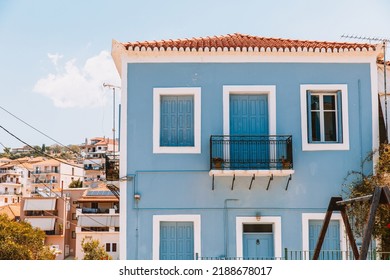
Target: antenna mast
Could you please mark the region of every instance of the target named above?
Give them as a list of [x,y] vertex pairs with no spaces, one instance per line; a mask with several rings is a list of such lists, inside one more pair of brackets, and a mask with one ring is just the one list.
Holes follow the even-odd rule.
[[340,37],[345,38],[363,40],[368,40],[371,44],[371,40],[372,41],[382,42],[383,48],[383,52],[384,58],[383,56],[384,72],[384,86],[385,106],[385,123],[386,139],[386,143],[388,143],[388,128],[387,99],[387,91],[386,70],[386,51],[387,45],[390,41],[390,39],[386,38],[372,37],[361,36],[351,35],[343,35]]

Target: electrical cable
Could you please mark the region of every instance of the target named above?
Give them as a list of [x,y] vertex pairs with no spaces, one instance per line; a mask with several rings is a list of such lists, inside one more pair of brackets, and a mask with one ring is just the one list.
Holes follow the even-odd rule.
[[[11,112],[0,105],[0,109],[1,109],[9,114],[26,125],[53,141],[69,151],[77,155],[78,156],[83,157],[81,154],[73,150],[67,146],[56,140],[40,130],[29,124],[25,121]],[[89,159],[91,162],[100,166],[103,164],[99,163],[98,163],[90,159]]]
[[57,161],[68,165],[71,166],[79,168],[84,168],[78,165],[72,164],[68,162],[61,160],[48,154],[41,151],[42,150],[37,149],[26,142],[22,140],[18,137],[12,133],[2,126],[0,124],[0,128],[2,129],[10,135],[30,148],[36,152],[41,154],[49,158],[53,159]]

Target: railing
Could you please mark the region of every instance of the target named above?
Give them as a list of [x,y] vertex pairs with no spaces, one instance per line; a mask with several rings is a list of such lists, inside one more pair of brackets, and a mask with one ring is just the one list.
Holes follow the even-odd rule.
[[55,173],[59,173],[59,170],[57,169],[53,170],[36,170],[31,173],[34,174],[42,174]]
[[82,207],[82,214],[108,214],[109,212],[109,208],[88,208],[84,207],[83,209]]
[[100,166],[84,166],[84,170],[94,170],[99,171],[104,170],[104,167]]
[[292,140],[292,135],[255,135],[251,136],[237,135],[212,135],[210,138],[210,169],[235,170],[247,170],[270,169],[275,169],[279,170],[284,169],[293,169]]
[[119,181],[119,156],[114,154],[106,154],[105,159],[106,159],[105,164],[106,177],[107,181]]
[[37,181],[33,181],[32,184],[49,184],[58,183],[58,180],[35,180]]
[[[315,250],[306,251],[298,250],[290,250],[285,247],[283,256],[278,258],[274,257],[266,257],[262,258],[260,257],[256,258],[234,257],[226,257],[222,256],[216,257],[210,257],[204,256],[200,257],[196,255],[196,260],[311,260]],[[319,260],[353,260],[355,259],[352,251],[328,250],[322,250],[319,256]],[[390,252],[382,252],[374,250],[369,251],[367,256],[367,260],[390,260]]]

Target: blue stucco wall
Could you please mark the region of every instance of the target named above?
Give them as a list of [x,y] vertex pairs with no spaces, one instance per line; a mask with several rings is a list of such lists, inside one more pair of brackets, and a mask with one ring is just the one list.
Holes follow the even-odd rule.
[[[228,226],[228,254],[235,255],[235,217],[240,216],[254,216],[257,211],[263,216],[282,216],[282,246],[298,250],[302,248],[302,213],[322,212],[326,210],[330,197],[341,195],[341,187],[348,172],[354,170],[359,170],[361,161],[372,149],[372,107],[370,75],[370,64],[353,63],[231,63],[139,63],[128,65],[127,82],[127,160],[127,173],[136,176],[128,185],[127,206],[127,258],[132,259],[152,259],[152,215],[187,214],[200,214],[202,230],[202,256],[222,256],[225,251],[224,234]],[[212,191],[212,179],[209,175],[209,137],[213,134],[223,134],[223,113],[222,90],[224,85],[276,85],[276,134],[293,135],[294,174],[286,192],[287,177],[275,177],[267,191],[268,177],[257,177],[249,191],[250,177],[236,177],[234,187],[231,191],[232,177],[220,177],[215,179],[215,189]],[[300,84],[348,84],[349,127],[350,149],[346,151],[302,151],[301,131]],[[157,87],[200,87],[202,112],[201,121],[201,154],[153,154],[153,90]],[[224,209],[225,199],[238,199],[229,203],[227,226],[224,222],[225,209]],[[141,194],[142,197],[136,208],[133,199],[134,192]],[[365,172],[370,172],[372,168],[369,164]]]

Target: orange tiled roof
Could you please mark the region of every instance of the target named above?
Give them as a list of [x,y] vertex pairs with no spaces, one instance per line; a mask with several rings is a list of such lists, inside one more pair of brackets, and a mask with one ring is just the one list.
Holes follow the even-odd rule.
[[15,218],[20,217],[20,203],[13,203],[15,204],[10,204],[3,206],[0,207],[0,214],[4,214],[8,216],[9,218],[14,220]]
[[276,51],[288,49],[290,51],[296,51],[300,48],[314,51],[315,49],[323,50],[321,49],[329,50],[333,52],[337,52],[347,50],[361,51],[362,50],[376,50],[376,45],[363,43],[332,42],[320,41],[296,40],[276,38],[270,38],[247,35],[237,33],[222,36],[202,37],[198,38],[152,41],[134,42],[122,43],[124,47],[128,50],[139,48],[163,49],[164,50],[177,48],[201,50],[216,48],[215,49],[221,48],[222,50],[226,48],[230,50],[230,48],[244,50],[242,49],[269,48],[272,50],[276,49]]

